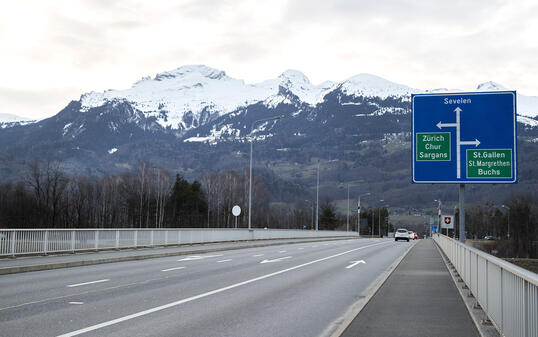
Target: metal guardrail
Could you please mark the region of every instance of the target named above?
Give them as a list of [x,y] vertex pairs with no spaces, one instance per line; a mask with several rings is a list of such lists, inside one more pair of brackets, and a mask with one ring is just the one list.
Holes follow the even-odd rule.
[[443,235],[435,234],[434,240],[449,259],[480,305],[504,337],[538,337],[538,275],[481,251],[463,244]]
[[253,230],[243,229],[0,229],[0,256],[16,256],[29,254],[72,253],[79,251],[150,247],[159,246],[231,241],[275,239],[358,236],[357,232],[296,230],[283,230],[277,229],[271,230],[257,229]]

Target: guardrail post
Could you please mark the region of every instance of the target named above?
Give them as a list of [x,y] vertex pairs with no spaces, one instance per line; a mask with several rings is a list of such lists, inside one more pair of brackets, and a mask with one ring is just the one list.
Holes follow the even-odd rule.
[[75,237],[76,233],[73,229],[73,231],[71,231],[71,250],[73,254],[75,251]]
[[154,245],[154,230],[151,230],[150,233],[150,246],[153,247]]
[[98,244],[99,234],[99,230],[96,230],[95,232],[94,247],[97,252],[99,246]]
[[48,232],[46,229],[44,233],[43,248],[43,254],[46,255],[47,255],[48,241]]
[[134,230],[134,247],[136,250],[137,246],[137,242],[138,230]]
[[169,245],[168,244],[168,230],[166,230],[165,233],[165,246]]
[[120,234],[119,230],[116,230],[115,245],[115,249],[118,250],[119,248],[119,232]]
[[530,310],[529,306],[528,289],[530,285],[526,280],[523,280],[524,294],[524,321],[525,319],[524,328],[524,336],[526,337],[530,336],[530,320],[531,320],[529,316],[531,310]]
[[15,253],[16,233],[17,233],[14,229],[11,233],[11,243],[10,252],[12,257],[15,257]]

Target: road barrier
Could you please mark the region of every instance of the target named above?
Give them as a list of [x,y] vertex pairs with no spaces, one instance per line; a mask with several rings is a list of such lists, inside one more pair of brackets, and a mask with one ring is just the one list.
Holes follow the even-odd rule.
[[332,237],[358,236],[357,232],[296,230],[270,229],[255,229],[251,230],[245,229],[0,229],[0,256],[15,256],[31,254],[72,253],[79,251],[102,250],[129,248],[135,248],[216,242],[273,239],[313,238]]
[[461,243],[441,234],[434,234],[434,240],[448,258],[479,304],[504,337],[538,337],[538,275],[481,251]]

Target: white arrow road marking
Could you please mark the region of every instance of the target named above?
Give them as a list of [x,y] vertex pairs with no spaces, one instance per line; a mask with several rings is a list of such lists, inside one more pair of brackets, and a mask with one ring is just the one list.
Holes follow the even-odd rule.
[[460,141],[460,145],[475,145],[476,148],[479,144],[480,146],[480,141],[477,139],[474,140],[476,141]]
[[352,268],[357,265],[360,264],[365,264],[367,263],[363,260],[359,260],[361,261],[350,261],[350,263],[353,263],[348,266],[346,266],[346,269],[348,269]]
[[184,269],[186,267],[176,267],[172,268],[161,270],[162,272],[166,272],[176,270]]
[[217,261],[215,262],[219,263],[232,261],[232,259],[226,259]]
[[292,258],[292,256],[286,256],[288,257],[284,257],[271,260],[267,260],[267,259],[260,262],[262,264],[267,263],[278,262],[282,260]]
[[83,302],[68,302],[69,304],[74,305],[81,305],[85,303]]
[[87,282],[76,284],[69,285],[66,287],[75,287],[87,285],[92,284],[106,282],[111,280],[109,279],[101,279],[103,280],[99,280]]
[[218,254],[220,255],[215,255],[197,256],[189,256],[189,257],[178,260],[177,260],[178,262],[185,261],[191,261],[198,260],[215,257],[223,256],[223,254]]
[[294,266],[244,281],[210,291],[162,305],[121,317],[107,321],[84,328],[66,333],[58,336],[59,337],[68,337],[77,336],[88,332],[93,331],[139,317],[147,315],[186,303],[210,296],[249,284],[256,282],[302,268],[313,264],[318,263],[344,255],[353,252],[371,247],[389,243],[391,243],[387,241],[379,243],[363,246],[336,254]]

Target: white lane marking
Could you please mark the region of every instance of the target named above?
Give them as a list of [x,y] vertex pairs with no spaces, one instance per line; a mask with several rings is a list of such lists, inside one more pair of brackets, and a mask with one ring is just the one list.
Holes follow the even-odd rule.
[[99,280],[87,282],[77,284],[67,285],[67,287],[75,287],[87,285],[92,284],[106,282],[111,280],[109,279],[101,279],[103,280]]
[[361,264],[365,264],[367,263],[363,260],[358,260],[360,261],[350,261],[351,264],[347,266],[346,265],[346,269],[348,269],[352,268],[357,265],[363,263]]
[[311,246],[311,248],[317,248],[317,246]]
[[169,308],[174,307],[189,302],[216,294],[265,279],[304,267],[340,256],[359,250],[383,244],[392,243],[388,240],[387,242],[383,242],[360,247],[340,253],[298,265],[275,272],[234,284],[221,288],[187,298],[149,309],[115,319],[91,326],[64,334],[57,336],[58,337],[69,337],[76,336],[105,327],[120,323],[132,319],[143,316]]
[[186,267],[176,267],[172,268],[161,270],[162,272],[166,272],[176,270],[184,269]]
[[298,248],[298,250],[303,250],[305,248]]
[[279,253],[285,253],[287,251],[285,250],[281,250],[283,251],[279,251]]
[[255,254],[257,255],[253,255],[253,257],[259,257],[265,255],[263,254]]
[[267,260],[267,259],[260,262],[262,264],[267,263],[278,262],[282,260],[292,258],[292,256],[286,256],[288,257],[284,257],[271,260]]
[[74,305],[81,305],[85,303],[83,302],[68,302],[69,304]]
[[200,260],[208,258],[217,257],[223,256],[223,254],[217,254],[219,255],[214,255],[196,256],[190,256],[182,259],[176,260],[179,262],[185,261],[189,261]]
[[328,246],[330,244],[323,244],[324,246]]
[[219,263],[231,261],[233,260],[231,259],[226,259],[217,261],[215,262]]

